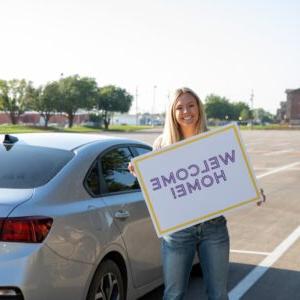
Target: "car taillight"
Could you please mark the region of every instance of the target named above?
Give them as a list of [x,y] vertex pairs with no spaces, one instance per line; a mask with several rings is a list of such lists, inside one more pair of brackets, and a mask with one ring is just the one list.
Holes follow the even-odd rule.
[[40,216],[32,216],[30,217],[16,217],[0,218],[0,241],[11,242],[39,243],[43,242],[50,230],[53,222],[52,218]]

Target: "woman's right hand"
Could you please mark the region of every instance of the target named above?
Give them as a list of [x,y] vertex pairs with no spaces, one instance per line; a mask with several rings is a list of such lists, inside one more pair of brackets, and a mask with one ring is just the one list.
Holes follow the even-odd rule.
[[133,164],[130,162],[129,161],[128,168],[128,169],[131,174],[136,177],[135,169],[134,168]]

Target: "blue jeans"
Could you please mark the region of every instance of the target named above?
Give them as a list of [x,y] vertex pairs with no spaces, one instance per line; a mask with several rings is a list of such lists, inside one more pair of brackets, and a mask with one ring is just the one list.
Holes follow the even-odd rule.
[[227,284],[229,261],[229,237],[225,218],[222,216],[217,218],[210,220],[180,231],[166,236],[162,240],[162,250],[165,290],[163,300],[183,300],[188,286],[189,277],[196,251],[198,253],[203,274],[204,281],[209,300],[228,300]]

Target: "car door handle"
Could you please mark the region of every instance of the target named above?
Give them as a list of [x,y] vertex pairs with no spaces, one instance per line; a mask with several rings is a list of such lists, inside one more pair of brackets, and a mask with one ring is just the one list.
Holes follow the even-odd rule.
[[124,210],[120,210],[116,212],[114,216],[116,217],[114,218],[121,219],[125,219],[129,217],[130,215],[128,211]]

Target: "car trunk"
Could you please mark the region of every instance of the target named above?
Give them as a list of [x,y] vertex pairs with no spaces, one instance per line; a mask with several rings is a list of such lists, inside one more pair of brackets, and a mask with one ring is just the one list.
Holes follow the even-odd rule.
[[7,217],[15,207],[19,205],[25,201],[30,199],[32,197],[33,193],[33,189],[11,189],[1,188],[0,191],[0,218]]

